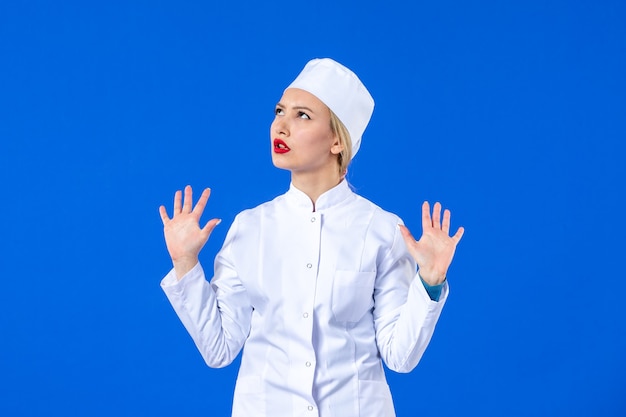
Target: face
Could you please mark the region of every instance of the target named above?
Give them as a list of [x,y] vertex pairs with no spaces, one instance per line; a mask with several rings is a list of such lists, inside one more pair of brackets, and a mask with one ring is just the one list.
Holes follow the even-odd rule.
[[276,107],[274,120],[271,125],[270,134],[272,145],[272,161],[276,167],[289,170],[293,173],[311,173],[338,172],[337,157],[342,148],[330,127],[330,112],[327,106],[311,93],[298,89],[291,88],[286,90]]

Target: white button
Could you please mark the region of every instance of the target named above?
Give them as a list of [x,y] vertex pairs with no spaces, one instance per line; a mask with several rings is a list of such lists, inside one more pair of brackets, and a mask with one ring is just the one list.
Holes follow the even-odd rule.
[[306,318],[308,318],[309,315],[306,311],[304,314],[303,312],[303,317]]
[[313,216],[311,219],[311,222],[315,222],[316,220],[315,216],[314,218]]
[[305,363],[306,367],[310,367],[311,366],[311,362],[306,361],[308,362]]
[[310,263],[308,263],[307,266],[307,268],[310,268],[308,269],[312,268],[312,264]]
[[309,405],[308,408],[309,411],[311,411],[315,408],[313,406]]

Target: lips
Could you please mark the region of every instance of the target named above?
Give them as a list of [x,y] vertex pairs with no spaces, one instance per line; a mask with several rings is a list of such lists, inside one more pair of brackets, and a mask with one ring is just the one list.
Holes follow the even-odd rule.
[[290,149],[283,140],[279,139],[274,139],[274,152],[277,153],[282,154],[286,153],[290,151]]

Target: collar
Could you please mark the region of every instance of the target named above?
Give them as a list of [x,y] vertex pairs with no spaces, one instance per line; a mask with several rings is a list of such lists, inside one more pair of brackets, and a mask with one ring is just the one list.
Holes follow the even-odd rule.
[[[348,182],[344,179],[339,184],[320,195],[316,202],[315,207],[316,212],[322,211],[338,205],[348,198],[353,195],[353,193],[349,186]],[[291,183],[287,193],[285,194],[287,199],[290,203],[294,204],[299,208],[310,210],[313,208],[311,200],[305,193],[297,188]]]

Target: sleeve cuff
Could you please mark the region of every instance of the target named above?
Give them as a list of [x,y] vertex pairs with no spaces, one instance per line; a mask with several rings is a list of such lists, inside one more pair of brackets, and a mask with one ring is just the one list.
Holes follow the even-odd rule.
[[162,279],[161,283],[161,287],[164,288],[181,287],[183,284],[183,280],[188,281],[197,278],[203,278],[204,276],[203,270],[199,262],[179,280],[177,278],[176,271],[172,268],[168,274]]

